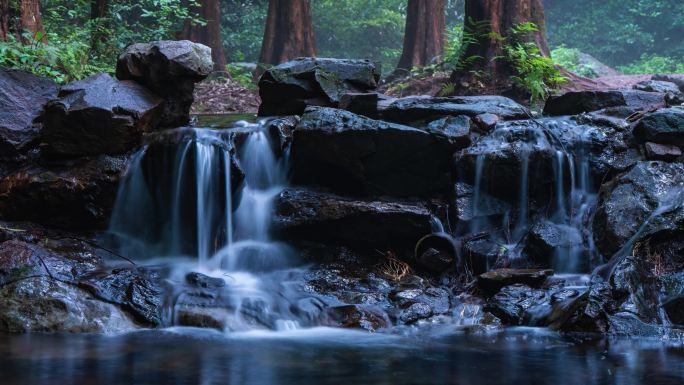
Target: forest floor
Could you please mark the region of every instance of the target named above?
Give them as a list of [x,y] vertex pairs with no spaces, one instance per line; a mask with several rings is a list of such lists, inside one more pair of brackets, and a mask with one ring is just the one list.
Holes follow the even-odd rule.
[[195,100],[191,112],[194,114],[219,114],[242,113],[256,113],[261,101],[256,88],[248,88],[230,79],[217,79],[213,80],[206,80],[196,85],[194,94]]

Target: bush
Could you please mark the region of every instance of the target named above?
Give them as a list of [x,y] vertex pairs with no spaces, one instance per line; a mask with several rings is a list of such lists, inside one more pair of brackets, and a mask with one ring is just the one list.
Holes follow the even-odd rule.
[[577,49],[561,46],[551,51],[551,56],[555,63],[564,68],[580,76],[591,78],[595,78],[599,76],[597,70],[592,65],[582,62],[581,57],[581,52]]
[[652,56],[644,55],[640,60],[625,66],[618,67],[619,71],[626,74],[645,74],[668,73],[684,73],[684,57],[678,60],[670,57]]

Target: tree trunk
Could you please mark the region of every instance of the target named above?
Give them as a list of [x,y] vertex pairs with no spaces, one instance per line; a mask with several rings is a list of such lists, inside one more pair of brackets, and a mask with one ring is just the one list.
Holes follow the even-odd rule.
[[7,37],[10,32],[10,3],[9,5],[10,0],[0,0],[0,41],[6,41]]
[[[43,37],[39,40],[44,43],[47,42],[40,12],[40,0],[20,0],[20,26],[18,29],[19,33],[30,32],[35,37],[37,33],[41,33]],[[22,36],[22,41],[26,40]]]
[[315,56],[315,38],[309,0],[270,0],[268,10],[266,25],[259,62],[263,64],[269,64],[276,65],[302,56]]
[[105,30],[108,25],[109,9],[109,0],[91,0],[91,21],[94,22],[91,39],[91,47],[94,48],[100,43],[106,42],[107,36]]
[[466,31],[474,33],[477,41],[469,43],[465,49],[463,58],[478,58],[471,62],[467,60],[467,67],[458,69],[452,74],[451,79],[457,86],[470,87],[474,81],[472,73],[478,72],[484,74],[476,79],[480,86],[491,91],[499,91],[511,88],[512,84],[510,77],[515,75],[514,70],[510,64],[503,60],[498,60],[503,54],[502,41],[484,33],[478,33],[474,30],[481,29],[482,24],[486,26],[487,31],[505,37],[509,35],[512,28],[516,25],[527,22],[531,22],[537,25],[539,31],[529,35],[530,41],[534,41],[542,54],[546,56],[550,56],[545,30],[545,22],[543,0],[466,0],[465,9]]
[[226,61],[224,53],[220,27],[221,17],[219,0],[200,0],[200,6],[192,10],[197,14],[206,22],[206,25],[192,25],[188,20],[185,24],[180,37],[198,43],[204,44],[210,47],[212,51],[212,58],[214,62],[215,69],[221,71],[226,71]]
[[445,0],[409,0],[408,4],[403,49],[403,51],[397,68],[407,70],[417,66],[424,66],[428,65],[437,57],[443,55],[444,45],[446,17],[445,10]]

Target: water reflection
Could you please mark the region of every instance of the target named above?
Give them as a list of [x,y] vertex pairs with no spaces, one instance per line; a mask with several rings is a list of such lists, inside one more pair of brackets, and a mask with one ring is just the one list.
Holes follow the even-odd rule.
[[163,331],[147,331],[117,336],[40,335],[0,336],[0,381],[3,385],[34,384],[66,385],[73,384],[333,384],[492,384],[684,384],[684,351],[681,347],[655,340],[571,338],[536,330],[516,330],[490,336],[405,337],[348,332],[320,328],[285,333],[253,332],[228,336],[214,332],[189,329],[171,329]]

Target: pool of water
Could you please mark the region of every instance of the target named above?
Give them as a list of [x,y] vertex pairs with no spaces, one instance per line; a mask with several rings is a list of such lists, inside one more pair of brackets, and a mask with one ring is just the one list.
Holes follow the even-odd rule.
[[210,331],[184,328],[175,328],[159,331],[144,331],[115,336],[93,335],[50,335],[46,334],[0,335],[0,381],[1,385],[137,384],[251,384],[256,385],[287,384],[392,384],[457,384],[462,385],[523,384],[684,384],[684,349],[679,345],[656,340],[563,336],[540,329],[513,329],[504,333],[477,336],[441,334],[399,336],[343,331],[323,328],[283,333],[261,332],[228,335]]
[[249,123],[253,123],[257,121],[257,118],[255,114],[196,114],[192,116],[197,127],[222,128],[228,128],[235,127],[236,122],[244,121]]

